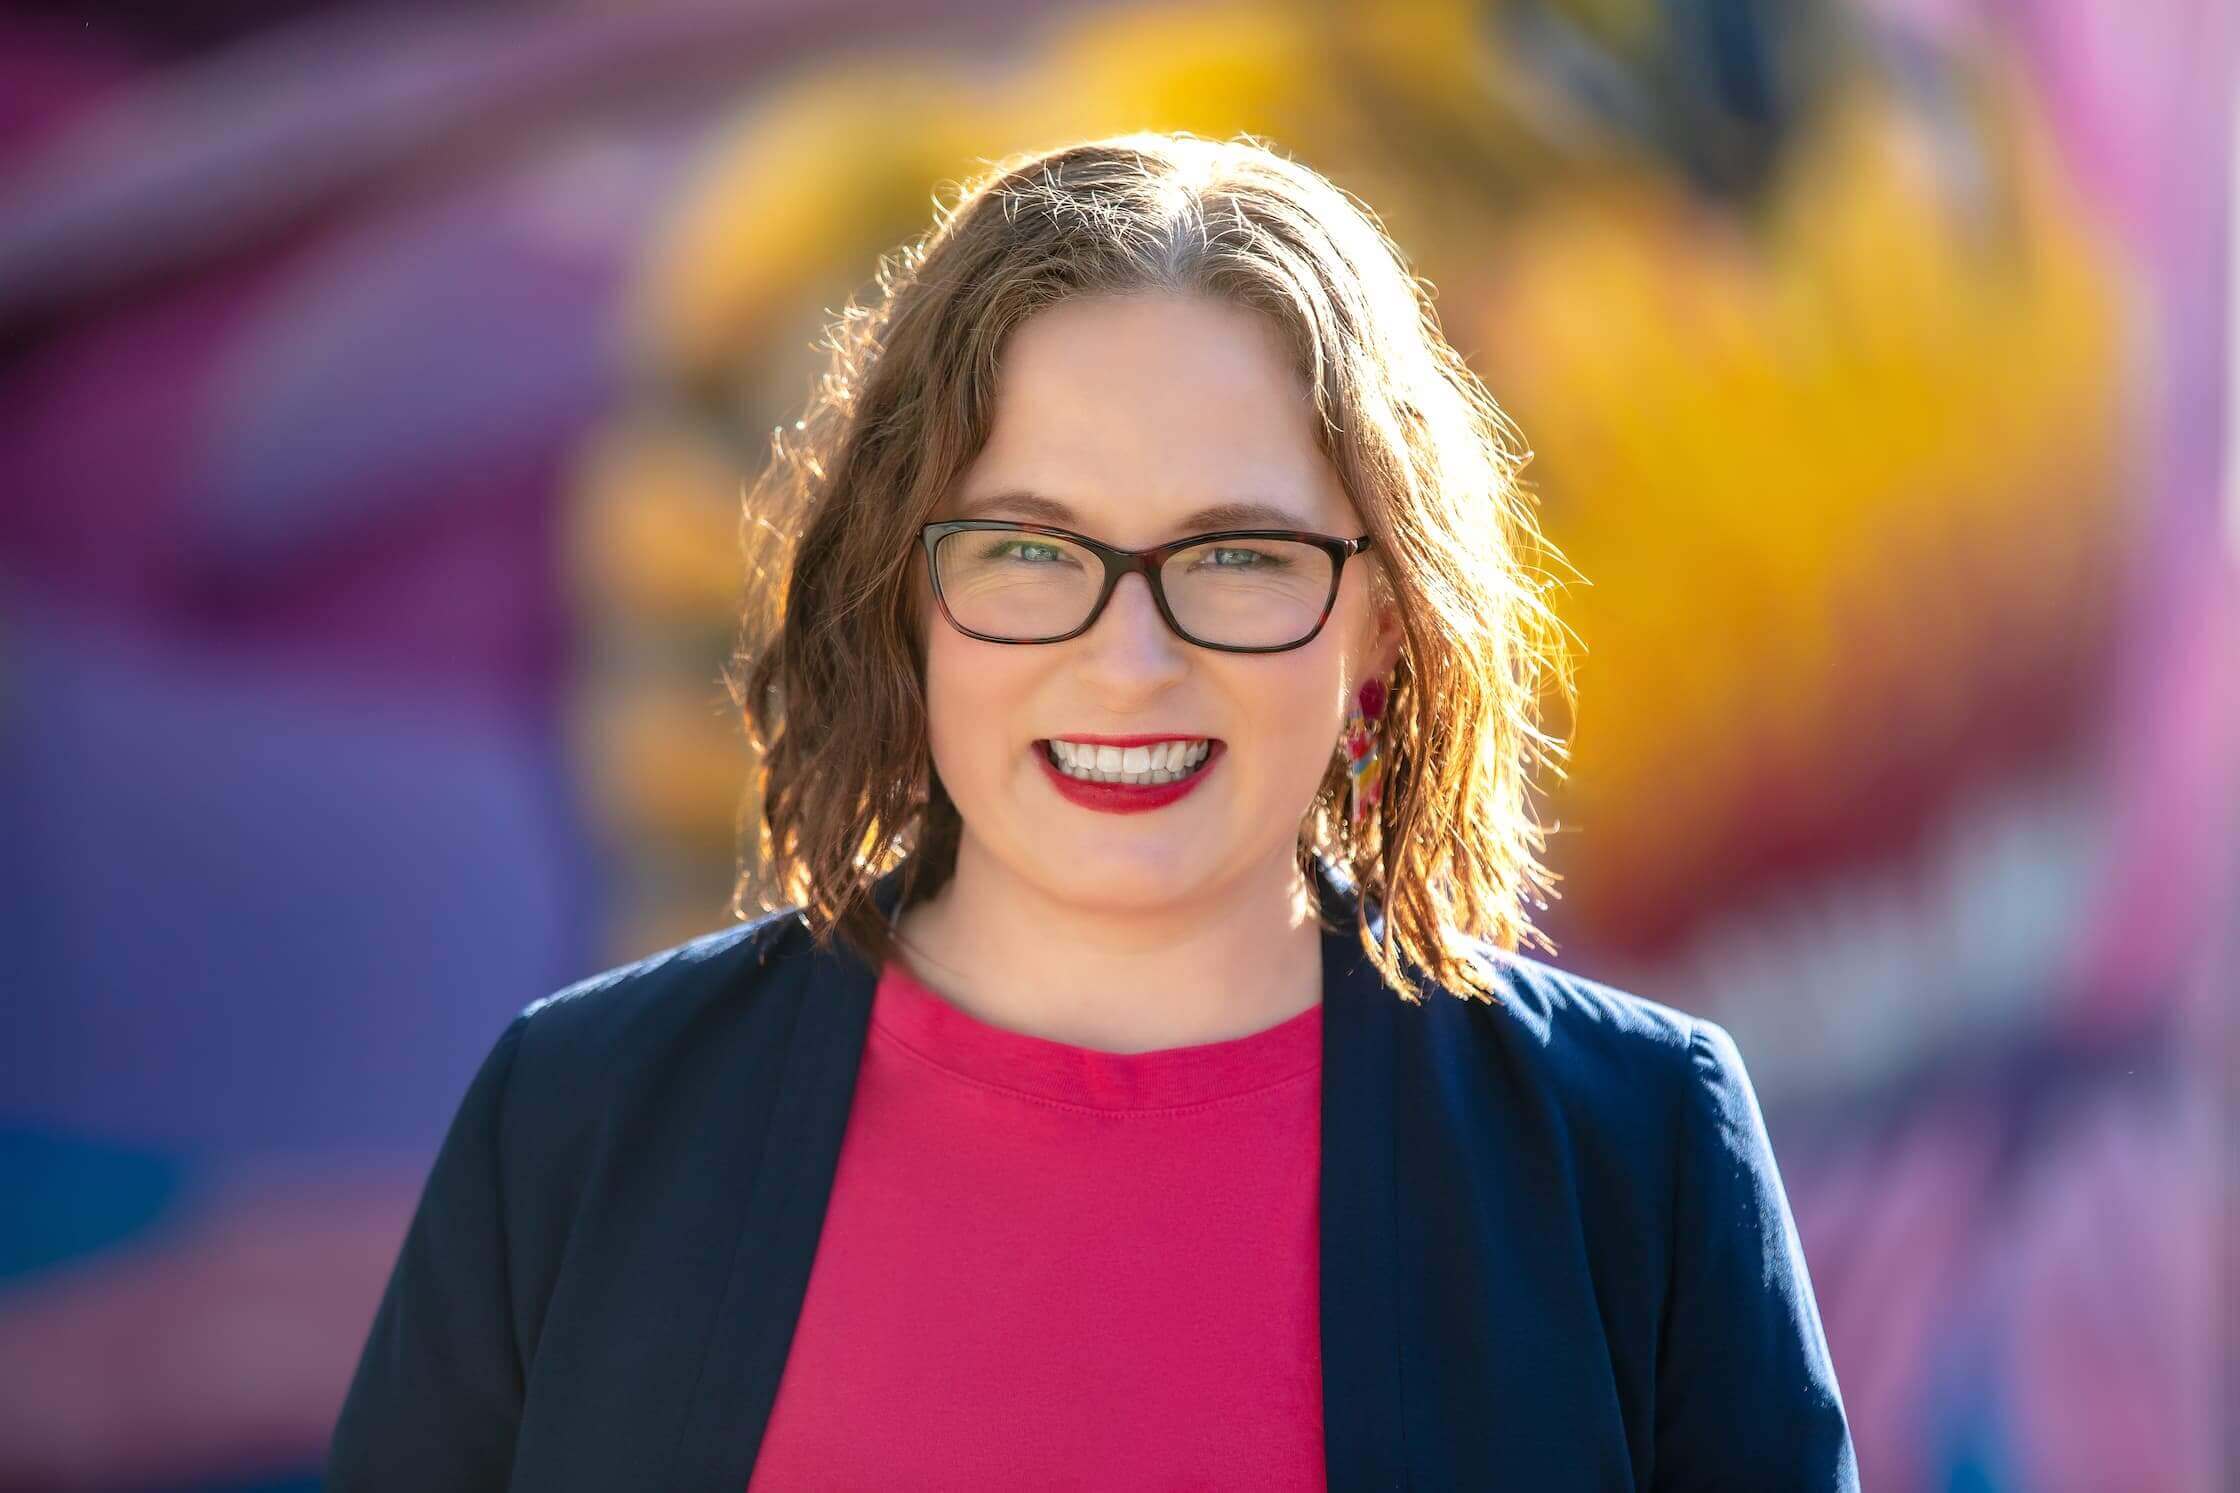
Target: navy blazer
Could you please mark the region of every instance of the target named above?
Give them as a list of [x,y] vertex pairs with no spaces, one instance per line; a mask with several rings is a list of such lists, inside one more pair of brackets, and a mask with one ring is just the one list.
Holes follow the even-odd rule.
[[[1334,1489],[1856,1490],[1860,1479],[1804,1258],[1750,1080],[1730,1035],[1717,1024],[1488,945],[1502,984],[1497,1007],[1434,991],[1413,1005],[1382,984],[1354,939],[1354,891],[1335,867],[1318,866],[1318,893],[1339,931],[1324,933],[1320,1308],[1328,1484]],[[700,937],[541,999],[507,1025],[470,1087],[442,1145],[376,1316],[332,1441],[328,1485],[335,1490],[681,1490],[744,1493],[779,1385],[833,1182],[876,985],[876,971],[839,941],[819,950],[794,910]],[[900,890],[896,871],[875,892],[890,919]]]

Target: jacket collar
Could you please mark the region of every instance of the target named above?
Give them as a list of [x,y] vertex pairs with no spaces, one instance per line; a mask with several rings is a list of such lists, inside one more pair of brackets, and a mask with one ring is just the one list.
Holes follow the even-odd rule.
[[[828,1205],[874,999],[878,971],[838,940],[790,962],[795,976],[785,984],[793,1025],[767,1137],[751,1186],[718,1315],[685,1414],[669,1487],[746,1487],[772,1410]],[[1323,1076],[1320,1209],[1320,1296],[1326,1462],[1332,1488],[1388,1487],[1401,1485],[1400,1319],[1393,1115],[1396,1021],[1411,1009],[1383,984],[1358,942],[1356,889],[1341,870],[1318,859],[1313,869],[1323,914]],[[891,922],[902,894],[902,867],[874,883],[873,901]],[[1371,906],[1370,936],[1382,934],[1381,911]]]

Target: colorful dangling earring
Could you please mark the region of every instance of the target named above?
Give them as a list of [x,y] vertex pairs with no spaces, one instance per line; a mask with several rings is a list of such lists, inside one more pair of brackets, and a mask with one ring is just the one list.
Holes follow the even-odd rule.
[[1381,723],[1387,700],[1386,686],[1380,678],[1373,677],[1361,683],[1343,735],[1350,789],[1350,823],[1358,828],[1381,799],[1383,760],[1381,749]]

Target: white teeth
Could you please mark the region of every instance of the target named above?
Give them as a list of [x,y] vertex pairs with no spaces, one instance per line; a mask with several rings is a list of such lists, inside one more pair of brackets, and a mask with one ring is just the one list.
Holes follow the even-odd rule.
[[1072,743],[1059,738],[1049,742],[1051,754],[1066,775],[1091,781],[1151,784],[1175,781],[1196,770],[1210,752],[1210,739],[1191,742],[1169,741],[1149,747],[1122,748]]

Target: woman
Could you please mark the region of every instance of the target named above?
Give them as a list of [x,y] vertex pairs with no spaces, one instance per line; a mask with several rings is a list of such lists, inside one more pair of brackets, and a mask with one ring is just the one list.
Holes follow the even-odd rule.
[[1426,298],[1372,218],[1324,179],[1253,142],[1139,134],[999,165],[882,275],[880,305],[841,318],[821,396],[752,497],[771,609],[749,621],[735,682],[757,753],[764,913],[540,1001],[512,1022],[469,1090],[430,1177],[337,1430],[330,1476],[338,1489],[1186,1486],[1855,1489],[1856,1463],[1799,1243],[1743,1060],[1721,1027],[1522,956],[1520,900],[1548,887],[1525,791],[1537,692],[1562,662],[1505,418],[1438,333]]

